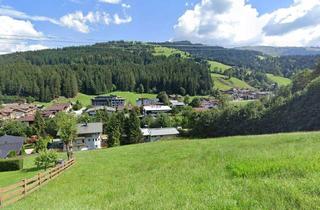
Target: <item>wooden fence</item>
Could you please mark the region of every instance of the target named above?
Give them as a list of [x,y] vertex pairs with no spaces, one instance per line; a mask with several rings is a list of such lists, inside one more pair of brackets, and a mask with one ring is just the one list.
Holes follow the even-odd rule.
[[6,187],[0,188],[0,208],[11,204],[23,198],[48,182],[53,179],[60,175],[61,173],[69,168],[75,163],[75,159],[71,159],[63,164],[61,164],[44,173],[40,173],[36,176],[32,178],[28,179],[25,179],[19,182],[12,185]]

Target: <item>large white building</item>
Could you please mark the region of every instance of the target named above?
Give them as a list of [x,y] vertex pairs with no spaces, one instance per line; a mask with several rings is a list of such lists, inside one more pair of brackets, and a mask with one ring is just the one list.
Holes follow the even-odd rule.
[[148,114],[155,115],[161,113],[166,113],[171,111],[172,110],[171,107],[167,106],[159,105],[152,105],[150,106],[144,106],[143,109],[143,114],[146,115],[150,115]]
[[88,123],[84,124],[78,124],[77,127],[77,134],[78,136],[73,143],[73,150],[78,151],[90,150],[99,149],[101,148],[102,141],[103,125],[102,123]]

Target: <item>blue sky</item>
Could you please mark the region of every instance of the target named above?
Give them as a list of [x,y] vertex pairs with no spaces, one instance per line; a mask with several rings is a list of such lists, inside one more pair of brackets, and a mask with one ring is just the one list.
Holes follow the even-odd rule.
[[113,40],[165,41],[170,40],[188,40],[213,45],[220,45],[228,47],[247,45],[301,46],[318,46],[320,27],[316,20],[320,19],[320,14],[316,15],[320,8],[320,0],[173,0],[59,0],[0,0],[0,20],[3,26],[0,30],[0,53],[15,51],[38,49],[49,47],[57,47]]

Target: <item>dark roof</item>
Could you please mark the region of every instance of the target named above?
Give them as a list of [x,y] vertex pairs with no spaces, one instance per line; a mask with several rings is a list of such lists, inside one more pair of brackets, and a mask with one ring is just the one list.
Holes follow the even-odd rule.
[[10,151],[16,151],[16,152],[18,155],[21,151],[24,141],[24,137],[19,137],[6,135],[1,137],[0,138],[0,158],[6,158]]

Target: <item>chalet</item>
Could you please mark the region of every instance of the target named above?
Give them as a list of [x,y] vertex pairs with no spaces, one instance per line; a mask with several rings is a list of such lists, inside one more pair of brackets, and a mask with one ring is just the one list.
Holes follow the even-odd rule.
[[90,116],[94,116],[96,115],[98,111],[104,111],[110,113],[116,112],[116,108],[103,106],[97,106],[86,110],[86,113],[90,115]]
[[14,103],[12,104],[4,104],[3,106],[0,110],[0,119],[3,120],[13,119],[14,120],[22,118],[28,115],[33,115],[37,111],[37,107],[35,105],[24,103],[25,104]]
[[25,116],[19,119],[18,121],[22,122],[30,126],[31,125],[34,123],[35,119],[35,115],[29,115]]
[[157,141],[163,138],[177,137],[175,136],[179,135],[179,131],[175,128],[142,128],[141,131],[145,139],[145,142],[152,142]]
[[76,151],[90,150],[99,149],[101,148],[102,137],[103,129],[103,124],[101,123],[87,123],[83,124],[78,124],[77,127],[77,137],[73,143],[73,149]]
[[118,97],[114,95],[109,95],[111,96],[98,96],[92,99],[92,105],[95,106],[104,106],[116,108],[120,107],[124,107],[125,105],[125,99],[120,97]]
[[172,109],[168,106],[156,105],[153,105],[149,106],[144,106],[143,109],[143,114],[146,115],[155,115],[161,113],[167,113],[171,111]]
[[55,116],[57,113],[62,112],[69,112],[72,108],[72,107],[71,103],[64,103],[60,104],[55,104],[45,109],[42,113],[43,116],[47,118],[51,118]]
[[181,102],[177,100],[170,100],[170,103],[172,107],[184,107],[185,105],[185,103],[183,102]]
[[6,158],[11,151],[16,151],[14,152],[18,155],[21,154],[22,149],[24,142],[24,138],[22,137],[12,136],[7,135],[0,137],[0,158]]

